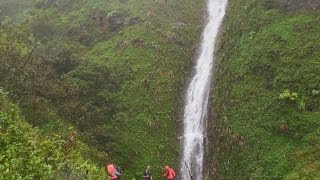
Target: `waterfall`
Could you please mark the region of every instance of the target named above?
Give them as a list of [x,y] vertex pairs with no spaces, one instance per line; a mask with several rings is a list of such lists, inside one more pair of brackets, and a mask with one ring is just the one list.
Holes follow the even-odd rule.
[[181,178],[184,180],[203,180],[203,167],[204,145],[204,137],[206,132],[205,127],[208,100],[210,88],[210,84],[214,58],[213,55],[215,42],[218,31],[224,15],[227,4],[227,0],[208,0],[207,4],[208,16],[208,22],[203,32],[200,52],[195,69],[195,73],[188,88],[186,96],[186,102],[184,110],[184,124],[183,147],[183,153],[180,164],[181,170]]

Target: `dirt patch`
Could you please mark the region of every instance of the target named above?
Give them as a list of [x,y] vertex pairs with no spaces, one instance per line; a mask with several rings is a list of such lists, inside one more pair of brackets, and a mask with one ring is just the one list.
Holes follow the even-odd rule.
[[286,12],[299,12],[312,11],[317,9],[320,8],[320,0],[267,0],[266,3],[267,8],[270,9],[274,9],[274,8],[282,10]]

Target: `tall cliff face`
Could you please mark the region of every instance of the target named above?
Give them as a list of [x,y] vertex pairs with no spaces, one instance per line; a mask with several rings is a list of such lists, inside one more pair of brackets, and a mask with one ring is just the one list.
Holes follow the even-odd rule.
[[[131,179],[141,177],[141,173],[148,164],[154,167],[154,178],[160,178],[160,171],[165,163],[174,166],[178,163],[179,150],[176,133],[176,121],[180,120],[181,93],[183,89],[183,84],[188,73],[200,37],[204,2],[199,0],[154,0],[89,0],[85,1],[69,0],[30,0],[33,4],[32,8],[24,7],[20,11],[26,13],[4,12],[13,17],[23,16],[23,23],[17,24],[7,18],[1,18],[0,37],[0,86],[8,94],[9,98],[21,108],[22,115],[28,123],[43,130],[46,135],[58,135],[63,139],[69,133],[75,132],[78,141],[85,144],[89,147],[83,156],[102,168],[105,159],[110,160],[124,168],[124,179]],[[23,1],[11,0],[7,7],[16,7]],[[1,6],[9,1],[0,0]]]
[[209,142],[207,157],[208,167],[207,179],[299,179],[306,178],[315,179],[320,176],[319,156],[320,144],[319,134],[320,130],[320,98],[319,94],[320,86],[320,50],[320,15],[319,0],[304,1],[282,0],[246,1],[230,1],[225,20],[221,32],[217,53],[218,58],[216,66],[213,93],[211,100],[211,113],[208,142]]

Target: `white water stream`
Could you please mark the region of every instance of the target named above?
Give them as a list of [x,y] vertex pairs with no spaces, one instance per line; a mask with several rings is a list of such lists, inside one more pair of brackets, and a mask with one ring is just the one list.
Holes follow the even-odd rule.
[[206,133],[205,126],[207,112],[207,108],[210,86],[211,77],[213,66],[214,57],[213,55],[215,42],[223,17],[224,17],[227,4],[227,0],[208,0],[207,6],[208,14],[208,23],[203,32],[200,52],[195,69],[195,73],[188,88],[186,96],[186,102],[184,112],[184,124],[183,147],[183,155],[181,159],[181,176],[182,180],[203,180],[203,167],[204,145],[204,137]]

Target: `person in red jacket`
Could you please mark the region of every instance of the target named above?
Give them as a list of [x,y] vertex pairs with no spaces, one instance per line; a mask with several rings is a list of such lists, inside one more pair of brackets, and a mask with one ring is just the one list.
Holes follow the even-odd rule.
[[176,175],[175,171],[167,165],[166,167],[165,165],[165,173],[162,175],[168,179],[166,180],[174,180]]
[[120,180],[120,176],[122,175],[119,171],[114,164],[106,164],[105,169],[108,175],[110,180]]

